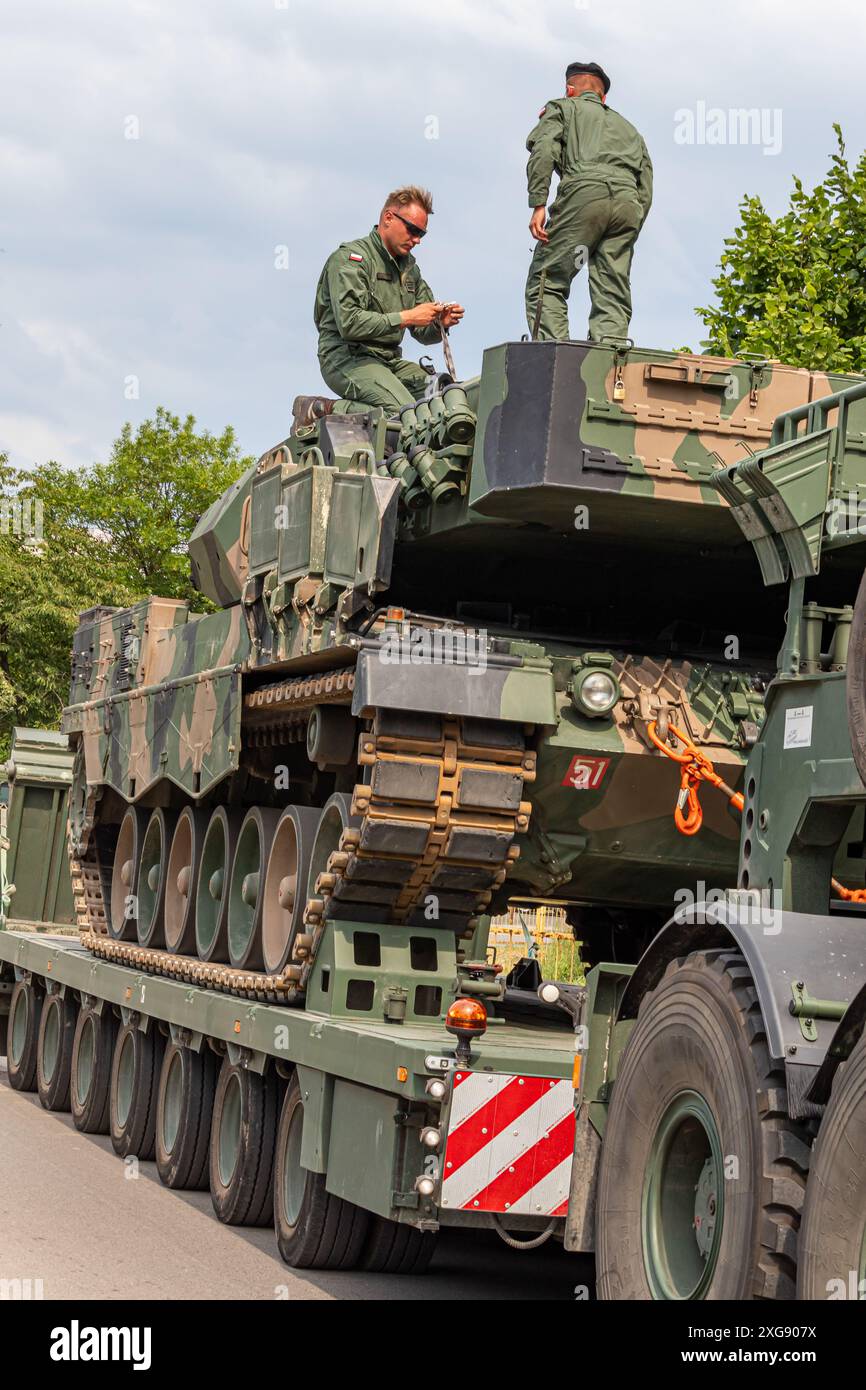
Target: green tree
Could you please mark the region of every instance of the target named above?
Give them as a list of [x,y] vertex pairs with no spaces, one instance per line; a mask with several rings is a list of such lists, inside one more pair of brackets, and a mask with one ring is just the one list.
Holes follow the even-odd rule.
[[850,167],[840,126],[834,125],[838,147],[824,180],[808,192],[796,177],[788,208],[779,218],[771,218],[758,196],[745,196],[740,205],[740,223],[724,244],[718,276],[713,280],[716,303],[698,310],[709,332],[702,348],[728,357],[738,352],[756,353],[797,366],[840,371],[866,370],[866,152]]
[[55,726],[68,695],[70,648],[79,613],[98,604],[123,607],[149,594],[185,598],[199,611],[213,606],[191,586],[186,542],[200,515],[253,461],[242,456],[231,428],[219,435],[197,430],[192,415],[183,420],[160,407],[154,419],[144,421],[135,432],[126,423],[107,461],[73,472],[54,461],[17,471],[0,455],[0,758],[6,757],[13,725]]

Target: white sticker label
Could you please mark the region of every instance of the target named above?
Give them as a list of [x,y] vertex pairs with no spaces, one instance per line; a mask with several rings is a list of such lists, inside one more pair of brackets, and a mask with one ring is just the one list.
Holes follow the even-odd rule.
[[811,747],[813,706],[791,708],[786,711],[783,749],[788,749],[792,748],[803,749]]

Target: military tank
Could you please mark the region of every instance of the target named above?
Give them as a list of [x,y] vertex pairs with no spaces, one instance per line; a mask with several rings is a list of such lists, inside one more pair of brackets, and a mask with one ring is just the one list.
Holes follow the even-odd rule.
[[[684,887],[700,896],[737,884],[742,770],[764,720],[764,688],[775,672],[785,593],[761,588],[749,544],[761,536],[760,512],[711,480],[770,445],[774,418],[841,389],[852,380],[756,360],[726,359],[595,344],[519,341],[487,349],[479,376],[465,382],[432,373],[426,396],[390,419],[381,411],[325,417],[273,446],[202,517],[189,542],[194,584],[217,608],[203,615],[168,597],[83,613],[74,640],[70,702],[61,725],[75,751],[69,835],[78,922],[95,954],[235,993],[301,1006],[329,920],[453,927],[460,960],[484,958],[487,921],[513,895],[563,900],[587,958],[635,962]],[[850,426],[865,430],[866,400],[851,406]],[[846,557],[833,555],[844,591]],[[424,1017],[424,992],[407,1006]]]

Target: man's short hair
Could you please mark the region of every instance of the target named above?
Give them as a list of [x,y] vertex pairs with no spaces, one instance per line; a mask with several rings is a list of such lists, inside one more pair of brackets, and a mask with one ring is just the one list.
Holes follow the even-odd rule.
[[433,214],[433,205],[432,194],[427,190],[418,186],[410,185],[396,189],[388,195],[382,209],[383,213],[390,208],[405,208],[410,205],[420,206],[429,214]]
[[601,95],[607,95],[602,79],[593,74],[587,73],[577,73],[566,79],[567,87],[572,88],[575,92],[594,91]]

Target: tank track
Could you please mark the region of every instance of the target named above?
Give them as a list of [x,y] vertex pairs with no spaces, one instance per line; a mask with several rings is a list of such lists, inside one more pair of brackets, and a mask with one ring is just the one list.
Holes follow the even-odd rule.
[[86,836],[84,849],[76,852],[71,820],[67,822],[67,845],[76,924],[80,930],[108,939],[109,934],[105,895],[110,895],[110,870],[101,861],[94,825],[97,802],[95,791],[91,790],[87,795],[83,829]]
[[308,676],[269,684],[247,694],[244,698],[244,712],[248,719],[260,722],[281,721],[295,714],[301,716],[317,705],[350,702],[354,688],[355,667],[346,667],[317,676]]
[[[380,710],[359,741],[359,768],[364,780],[355,787],[351,802],[351,822],[318,878],[288,964],[280,975],[267,975],[115,940],[107,935],[104,877],[92,839],[87,859],[80,861],[83,945],[104,959],[248,998],[294,1004],[302,1003],[327,920],[340,916],[363,922],[450,926],[457,936],[469,936],[520,852],[513,839],[528,828],[531,805],[521,799],[524,785],[535,778],[535,752],[527,749],[523,727],[505,722]],[[355,672],[350,668],[318,677],[284,681],[245,696],[245,712],[268,723],[292,720],[318,704],[349,701]]]

